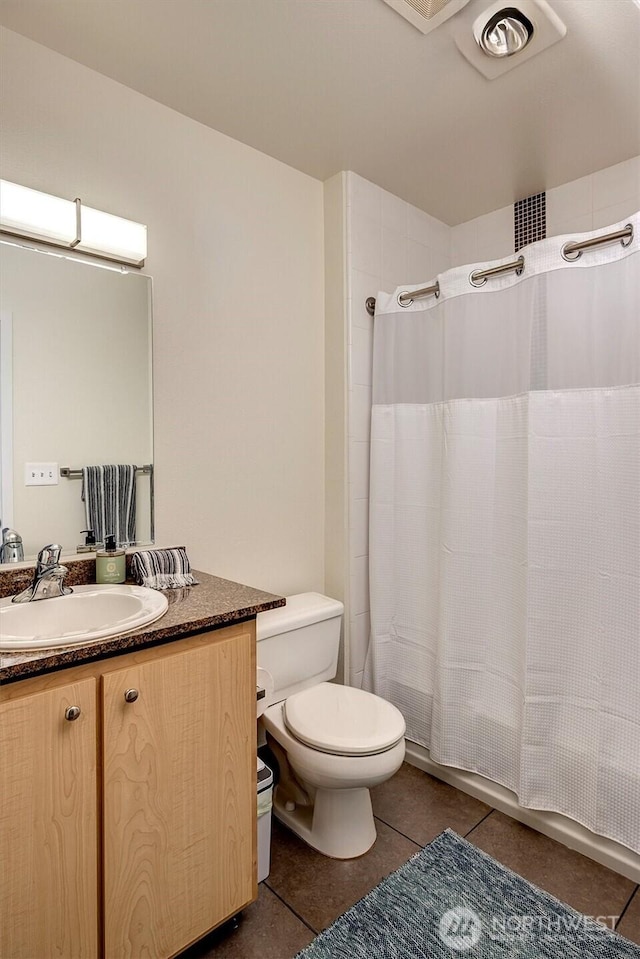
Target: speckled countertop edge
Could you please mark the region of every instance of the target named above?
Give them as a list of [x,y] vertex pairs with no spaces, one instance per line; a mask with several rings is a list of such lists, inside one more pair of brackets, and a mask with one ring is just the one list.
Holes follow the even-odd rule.
[[102,639],[88,645],[61,647],[54,649],[4,653],[0,654],[0,683],[6,683],[113,656],[147,646],[165,643],[211,629],[231,624],[255,617],[258,613],[285,605],[287,599],[251,587],[193,570],[200,585],[164,591],[169,601],[167,612],[157,621],[132,632]]

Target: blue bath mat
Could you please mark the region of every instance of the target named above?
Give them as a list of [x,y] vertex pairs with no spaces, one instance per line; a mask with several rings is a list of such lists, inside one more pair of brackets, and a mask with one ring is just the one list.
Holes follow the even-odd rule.
[[448,829],[323,931],[296,959],[464,959],[634,959],[640,959],[640,948],[593,920],[578,913],[509,870]]

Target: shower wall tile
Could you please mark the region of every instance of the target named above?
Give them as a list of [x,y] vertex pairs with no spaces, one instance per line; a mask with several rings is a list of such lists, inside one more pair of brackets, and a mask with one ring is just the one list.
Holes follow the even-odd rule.
[[373,336],[373,331],[354,326],[352,330],[351,344],[352,342],[351,371],[352,377],[351,386],[371,386],[372,380]]
[[352,439],[369,442],[370,438],[371,420],[372,391],[370,386],[354,385],[352,392],[352,402],[349,426],[349,435]]
[[[350,564],[351,576],[351,612],[353,620],[361,614],[369,613],[369,579],[368,556],[365,555],[357,557],[353,557]],[[350,638],[353,646],[353,637]]]
[[352,269],[348,275],[350,279],[349,294],[351,309],[351,320],[353,325],[368,330],[373,331],[373,319],[366,310],[365,302],[368,297],[375,297],[381,286],[380,276],[368,273],[356,269]]
[[347,205],[351,207],[354,213],[365,215],[375,220],[378,225],[382,225],[382,197],[383,191],[373,183],[354,174],[349,173]]
[[353,501],[350,518],[351,546],[352,557],[357,558],[363,556],[368,556],[368,544],[369,540],[368,521],[368,517],[369,499],[358,499]]
[[451,260],[450,245],[448,244],[439,250],[435,249],[430,250],[431,258],[431,268],[429,272],[429,279],[433,278],[449,269],[452,265]]
[[367,612],[353,617],[351,633],[352,640],[351,645],[351,655],[350,668],[356,672],[361,672],[364,668],[368,648],[370,629],[370,614]]
[[442,249],[449,250],[450,240],[450,227],[416,207],[407,204],[407,234],[409,238],[417,241],[435,250]]
[[404,279],[407,285],[413,285],[434,279],[437,272],[433,262],[435,258],[430,248],[408,237],[407,242],[407,267],[406,276]]
[[405,201],[386,191],[381,191],[382,213],[382,225],[383,229],[389,230],[404,237],[407,237],[408,205]]
[[[587,232],[607,226],[640,209],[640,160],[639,156],[546,191],[547,237],[577,232]],[[509,206],[451,228],[451,265],[455,266],[506,256],[513,252],[513,207]]]
[[624,201],[612,206],[602,208],[594,211],[593,216],[593,224],[592,229],[596,230],[614,223],[621,221],[631,213],[640,209],[640,200],[638,200],[635,205],[631,206],[629,201]]
[[513,225],[514,219],[513,206],[509,205],[490,213],[483,217],[482,229],[477,229],[477,238],[482,240],[481,247],[476,251],[480,261],[498,259],[510,256],[513,252]]
[[474,263],[479,259],[478,250],[482,241],[482,237],[478,238],[478,231],[482,232],[482,222],[485,218],[481,217],[459,224],[451,229],[451,255],[452,265],[456,266],[469,263]]
[[350,507],[354,499],[366,499],[369,495],[369,441],[364,441],[350,440],[349,447],[349,467],[350,475],[349,479],[350,489]]
[[633,202],[633,209],[628,209],[627,213],[634,212],[640,205],[640,156],[639,156],[592,174],[593,190],[593,211]]
[[387,291],[392,291],[399,282],[398,277],[405,277],[407,270],[407,236],[383,227],[382,232],[382,265],[381,270],[382,288]]
[[547,220],[547,226],[548,236],[559,236],[567,234],[575,234],[579,233],[590,232],[594,229],[593,222],[593,214],[591,212],[584,214],[571,216],[567,219],[563,221],[553,220]]
[[[578,219],[583,216],[592,216],[593,204],[592,176],[589,175],[552,189],[546,192],[547,208],[547,229],[548,235],[557,235],[562,232],[558,227]],[[576,228],[570,228],[570,232]]]
[[459,265],[484,262],[509,256],[513,251],[513,206],[509,205],[485,215],[451,228],[452,246],[451,253],[452,265]]
[[419,243],[409,237],[408,244],[407,267],[405,281],[407,285],[412,285],[429,283],[450,267],[450,253],[448,249],[436,250]]
[[351,229],[349,237],[350,243],[349,251],[351,255],[353,268],[377,275],[381,274],[382,254],[382,234],[380,225],[375,219],[358,211],[354,211],[350,219]]

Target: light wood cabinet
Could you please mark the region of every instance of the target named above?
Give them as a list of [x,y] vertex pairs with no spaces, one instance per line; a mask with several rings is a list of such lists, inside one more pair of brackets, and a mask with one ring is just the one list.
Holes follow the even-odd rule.
[[[96,682],[93,677],[3,703],[0,707],[0,898],[3,907],[0,922],[0,956],[4,959],[45,959],[62,956],[94,958],[98,952],[97,795]],[[81,710],[75,721],[65,718],[68,709],[75,707]]]
[[[169,959],[256,898],[256,790],[255,623],[250,622],[0,688],[0,711],[3,791],[0,848],[0,956],[4,959],[44,959],[48,956]],[[65,709],[77,702],[82,710],[78,721],[64,720]]]

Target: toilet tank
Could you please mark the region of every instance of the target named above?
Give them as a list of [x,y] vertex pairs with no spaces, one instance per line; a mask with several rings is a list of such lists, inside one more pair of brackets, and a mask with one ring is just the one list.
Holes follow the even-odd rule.
[[260,701],[261,711],[268,706],[284,700],[292,694],[336,676],[342,616],[344,608],[341,602],[317,593],[302,593],[287,598],[286,606],[260,613],[256,620],[258,685],[266,689],[266,697]]

